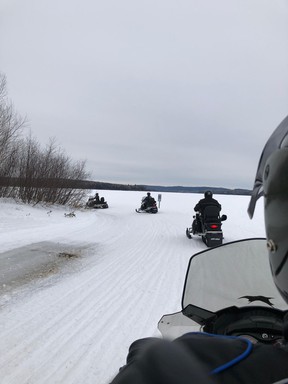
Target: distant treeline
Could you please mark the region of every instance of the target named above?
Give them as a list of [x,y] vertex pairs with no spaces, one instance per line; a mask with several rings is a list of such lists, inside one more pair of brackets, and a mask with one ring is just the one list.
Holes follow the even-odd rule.
[[120,184],[103,182],[95,181],[83,181],[83,180],[77,184],[82,186],[80,187],[84,189],[97,190],[113,190],[134,191],[144,191],[146,190],[145,186],[141,185],[135,185],[137,184],[132,185],[128,184]]
[[215,187],[199,186],[195,187],[173,186],[158,186],[146,185],[144,186],[146,190],[161,192],[168,192],[189,193],[203,193],[207,190],[211,190],[214,194],[239,195],[251,195],[251,190],[236,188],[238,189],[231,189],[219,187]]
[[140,191],[163,192],[186,193],[204,193],[207,189],[211,190],[214,194],[239,195],[251,195],[251,190],[236,188],[238,189],[231,189],[219,187],[215,187],[199,186],[195,187],[175,186],[136,185],[131,185],[108,183],[103,182],[87,181],[82,181],[79,183],[79,181],[76,181],[83,189],[116,190],[123,190]]

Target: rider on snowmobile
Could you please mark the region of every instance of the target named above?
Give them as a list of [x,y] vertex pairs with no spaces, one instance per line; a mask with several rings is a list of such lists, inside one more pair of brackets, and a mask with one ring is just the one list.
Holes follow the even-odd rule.
[[141,210],[145,210],[147,208],[151,206],[155,203],[155,199],[152,197],[150,192],[147,192],[147,196],[143,197],[142,199],[141,206]]
[[[273,345],[259,342],[253,345],[246,337],[228,336],[190,332],[171,342],[155,338],[149,338],[136,341],[131,345],[127,359],[127,365],[121,370],[111,384],[130,384],[135,383],[148,384],[170,384],[213,383],[226,384],[249,383],[273,384],[288,383],[288,317],[283,328],[283,343]],[[288,303],[288,158],[288,115],[270,137],[261,155],[250,202],[248,209],[249,217],[253,217],[256,202],[259,197],[264,196],[265,225],[269,257],[273,279],[284,300]]]
[[192,224],[193,232],[193,233],[202,232],[201,227],[202,229],[201,219],[204,215],[205,208],[209,206],[215,206],[219,208],[219,214],[221,210],[221,205],[217,200],[213,198],[213,194],[212,191],[208,190],[204,192],[204,198],[199,200],[199,202],[195,205],[194,210],[197,214],[195,219]]
[[199,202],[195,205],[194,210],[195,212],[199,212],[202,216],[204,211],[207,206],[215,206],[219,207],[219,212],[221,209],[221,205],[217,200],[213,198],[213,194],[210,190],[206,190],[204,194],[204,198],[199,200]]

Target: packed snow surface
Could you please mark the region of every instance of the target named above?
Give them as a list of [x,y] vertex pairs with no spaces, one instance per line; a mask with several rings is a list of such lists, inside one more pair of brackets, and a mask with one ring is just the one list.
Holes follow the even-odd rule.
[[[100,191],[100,196],[104,196],[109,205],[108,209],[75,209],[75,216],[69,216],[70,210],[64,207],[31,206],[0,198],[0,229],[1,233],[0,252],[0,318],[1,332],[0,355],[0,370],[1,384],[108,384],[125,362],[128,347],[135,339],[150,336],[161,336],[156,326],[162,315],[181,310],[181,300],[186,269],[190,256],[207,248],[199,237],[189,240],[185,234],[186,227],[191,226],[194,205],[204,196],[197,194],[163,193],[158,214],[135,213],[135,208],[139,208],[143,192],[109,191]],[[223,222],[224,242],[253,237],[265,237],[262,198],[258,203],[253,221],[247,215],[249,196],[214,195],[222,205],[222,213],[228,216],[227,221]],[[158,193],[151,193],[157,200]]]

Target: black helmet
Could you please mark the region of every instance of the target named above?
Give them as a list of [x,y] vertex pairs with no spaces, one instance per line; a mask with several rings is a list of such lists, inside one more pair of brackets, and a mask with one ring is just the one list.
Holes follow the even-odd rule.
[[147,196],[150,196],[152,194],[149,192],[147,192]]
[[204,194],[205,198],[212,198],[213,194],[210,190],[207,190],[207,192],[206,190]]
[[285,301],[288,303],[288,115],[277,128],[267,142],[262,153],[256,175],[254,187],[248,209],[248,213],[252,218],[256,202],[259,197],[264,195],[264,210],[267,244],[271,269],[275,284]]
[[288,147],[284,147],[273,153],[268,159],[264,171],[264,181],[263,179],[265,210],[265,220],[267,240],[267,244],[272,272],[275,284],[287,303],[288,301],[288,215]]

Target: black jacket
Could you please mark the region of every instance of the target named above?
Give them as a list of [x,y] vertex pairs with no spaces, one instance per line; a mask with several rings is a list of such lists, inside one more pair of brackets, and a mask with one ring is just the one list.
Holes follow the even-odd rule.
[[219,211],[222,209],[221,205],[217,200],[212,198],[213,197],[207,197],[209,198],[204,198],[202,199],[195,205],[194,210],[196,212],[201,212],[199,213],[203,214],[204,210],[207,206],[215,206],[219,207]]
[[139,340],[132,344],[127,359],[127,365],[121,369],[119,373],[112,382],[112,384],[189,384],[199,383],[212,384],[270,384],[288,377],[288,350],[286,346],[267,345],[262,343],[252,344],[246,339],[235,337],[216,336],[203,333],[189,333],[171,342],[160,339],[151,338]]

